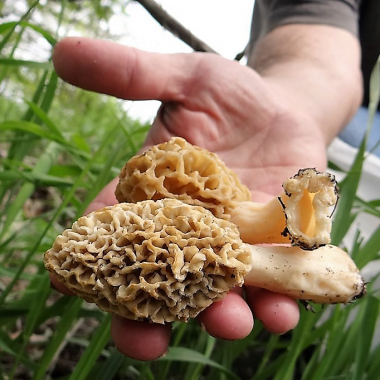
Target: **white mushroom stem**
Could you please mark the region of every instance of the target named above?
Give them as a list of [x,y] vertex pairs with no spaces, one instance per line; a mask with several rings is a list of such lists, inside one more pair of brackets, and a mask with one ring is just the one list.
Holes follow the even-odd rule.
[[[251,244],[282,244],[291,243],[291,239],[289,235],[284,233],[287,227],[287,220],[283,206],[287,206],[288,202],[288,197],[283,193],[281,196],[274,198],[267,203],[260,203],[249,201],[239,202],[236,207],[231,212],[230,221],[238,226],[241,238],[245,242]],[[292,216],[298,226],[298,230],[308,237],[314,235],[315,227],[315,220],[311,194],[305,192],[305,196],[297,202],[298,210],[293,210]]]
[[339,248],[331,245],[327,245],[311,251],[305,251],[298,247],[273,246],[267,247],[248,245],[251,252],[252,258],[252,270],[245,276],[244,283],[248,285],[263,288],[279,294],[283,294],[295,299],[306,300],[322,304],[347,303],[364,295],[366,290],[365,283],[352,259],[346,252]]

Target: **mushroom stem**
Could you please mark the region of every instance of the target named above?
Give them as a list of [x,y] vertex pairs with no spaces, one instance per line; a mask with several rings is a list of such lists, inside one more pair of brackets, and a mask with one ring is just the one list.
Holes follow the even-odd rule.
[[[251,244],[287,244],[291,243],[291,239],[287,232],[287,220],[284,212],[284,208],[288,203],[288,198],[284,192],[281,196],[274,198],[266,204],[248,201],[240,202],[235,209],[231,211],[230,221],[238,226],[241,238],[245,242]],[[298,229],[307,236],[313,236],[315,229],[315,219],[312,202],[312,194],[305,192],[305,194],[300,200],[298,206]]]
[[298,247],[274,246],[268,247],[248,245],[252,255],[252,270],[244,277],[244,284],[266,289],[276,293],[285,295],[295,299],[306,300],[321,304],[346,303],[361,297],[365,294],[366,288],[365,283],[352,259],[344,250],[331,245],[327,245],[311,251],[305,251]]

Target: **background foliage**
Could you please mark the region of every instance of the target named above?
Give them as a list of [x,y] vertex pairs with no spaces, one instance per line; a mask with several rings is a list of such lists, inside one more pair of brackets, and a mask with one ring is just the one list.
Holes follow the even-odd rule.
[[[118,39],[110,32],[109,21],[114,12],[125,12],[128,1],[117,0],[75,1],[58,1],[6,0],[0,3],[0,295],[0,379],[216,379],[313,379],[377,379],[380,372],[380,338],[378,333],[380,316],[379,286],[376,274],[368,286],[368,295],[360,301],[344,306],[315,307],[315,314],[301,310],[301,324],[292,332],[279,337],[267,334],[258,321],[250,337],[236,342],[218,341],[204,333],[196,323],[174,324],[170,351],[166,356],[152,363],[138,362],[120,355],[109,340],[110,317],[78,299],[62,296],[50,288],[48,276],[42,265],[42,254],[51,244],[56,235],[82,214],[87,205],[107,182],[117,175],[121,167],[140,147],[149,127],[129,119],[123,103],[115,99],[78,90],[60,81],[52,69],[50,58],[56,40],[71,31],[91,36]],[[333,231],[334,244],[339,244],[360,211],[380,217],[380,201],[364,202],[356,195],[364,158],[364,142],[342,185],[342,194]],[[379,259],[380,229],[364,242],[357,231],[355,242],[348,249],[362,268]],[[374,110],[378,99],[378,67],[374,74],[372,93]]]

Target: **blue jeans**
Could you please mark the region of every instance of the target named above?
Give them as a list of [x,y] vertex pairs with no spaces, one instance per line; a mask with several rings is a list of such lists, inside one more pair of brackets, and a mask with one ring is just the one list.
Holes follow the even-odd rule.
[[[354,147],[359,147],[364,137],[367,125],[369,114],[367,107],[361,107],[342,132],[340,133],[339,138],[348,144]],[[380,158],[380,143],[373,151],[373,149],[380,140],[380,113],[379,111],[375,114],[373,123],[370,134],[368,138],[366,150],[371,152]]]

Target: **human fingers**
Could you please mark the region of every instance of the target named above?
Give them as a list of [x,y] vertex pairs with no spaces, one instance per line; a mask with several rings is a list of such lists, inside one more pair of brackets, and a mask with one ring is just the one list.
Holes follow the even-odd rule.
[[183,101],[183,87],[186,83],[188,77],[192,70],[189,66],[189,58],[196,66],[196,55],[186,54],[187,59],[183,60],[184,54],[167,55],[155,53],[150,53],[111,42],[79,37],[68,37],[56,44],[53,56],[53,61],[56,71],[61,78],[70,83],[88,90],[104,93],[125,99],[136,100],[156,99],[164,101]]
[[250,334],[254,324],[252,313],[249,307],[242,297],[238,292],[231,292],[221,300],[213,304],[203,311],[198,317],[199,320],[209,334],[217,338],[232,340],[241,339]]
[[113,314],[111,329],[111,335],[115,345],[120,352],[124,355],[139,360],[153,360],[163,356],[166,352],[169,344],[171,333],[171,325],[169,324],[162,325],[153,323],[129,320]]
[[283,334],[295,328],[299,320],[299,308],[296,301],[288,297],[274,293],[264,289],[260,289],[251,287],[246,287],[246,299],[252,310],[255,317],[260,320],[268,331],[275,334]]
[[76,295],[68,289],[65,285],[60,282],[54,274],[50,273],[49,273],[51,288],[52,288],[65,295],[72,296]]

